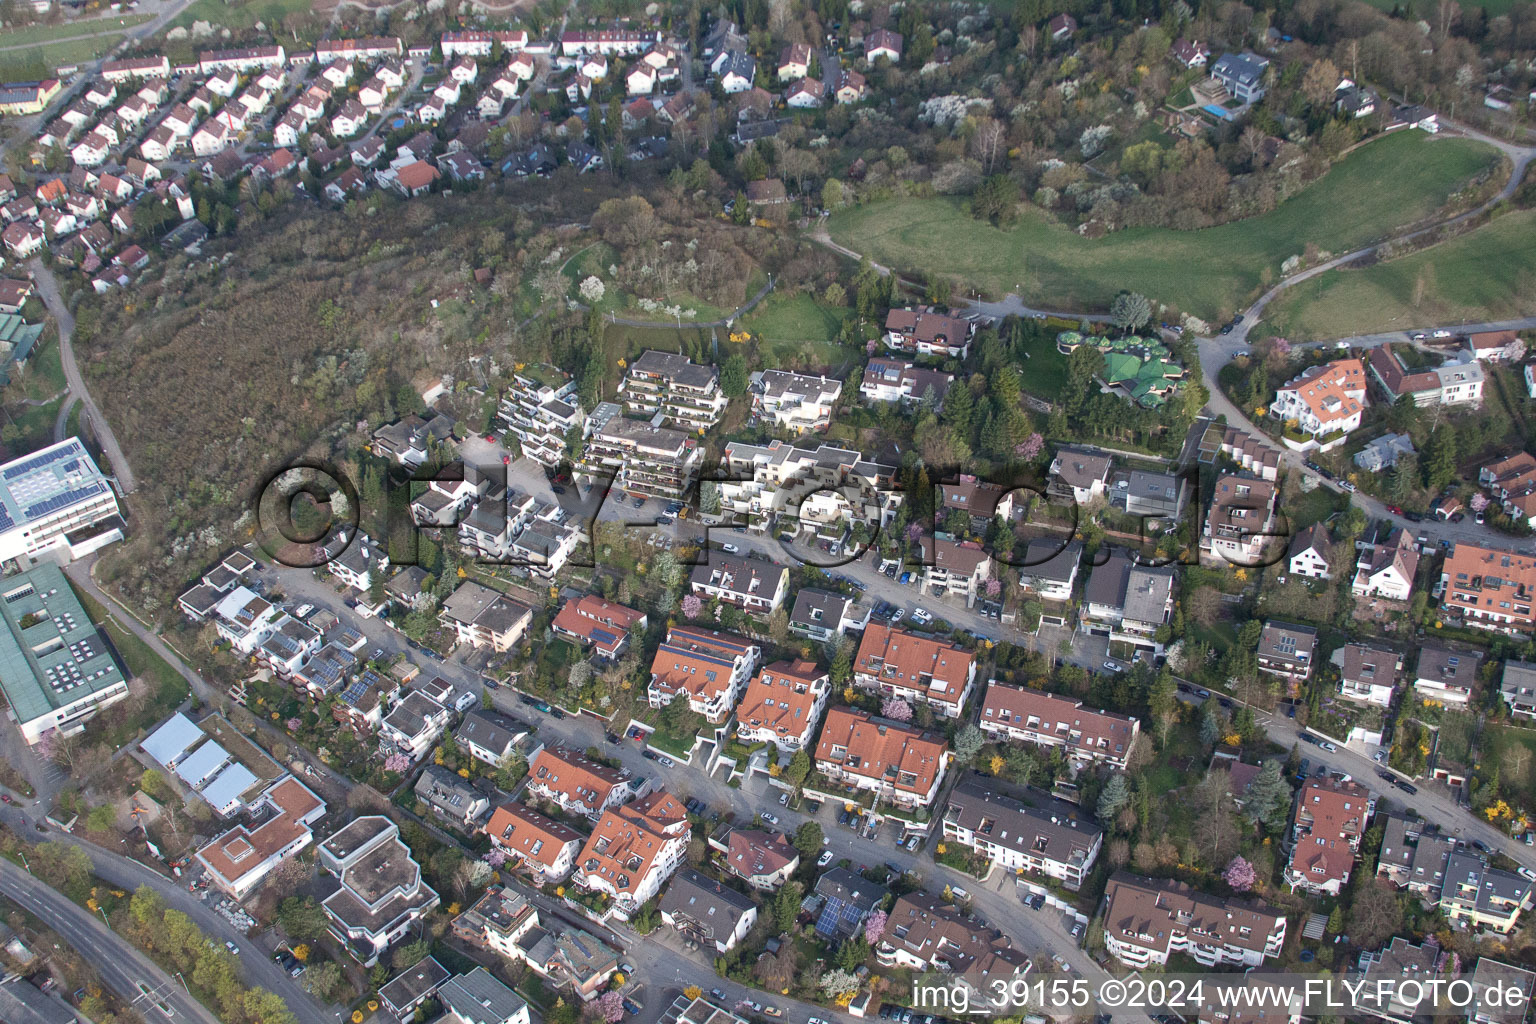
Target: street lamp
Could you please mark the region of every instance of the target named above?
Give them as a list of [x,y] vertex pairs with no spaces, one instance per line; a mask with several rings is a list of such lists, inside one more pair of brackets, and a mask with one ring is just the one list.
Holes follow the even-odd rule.
[[175,972],[175,976],[183,985],[185,991],[190,997],[190,991],[184,978],[179,971]]
[[105,912],[104,908],[98,905],[97,909],[109,930],[111,930],[110,922]]
[[24,865],[29,873],[31,875],[31,869],[24,852],[18,850],[18,853],[23,861]]

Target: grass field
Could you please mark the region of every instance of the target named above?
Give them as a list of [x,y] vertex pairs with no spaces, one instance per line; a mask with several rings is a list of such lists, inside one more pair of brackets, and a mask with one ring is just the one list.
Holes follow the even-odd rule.
[[152,20],[153,15],[135,14],[116,17],[63,22],[53,25],[33,25],[0,32],[0,49],[41,44],[69,37],[87,35],[121,35],[129,28]]
[[[1296,339],[1327,338],[1420,326],[1502,319],[1536,313],[1536,211],[1519,211],[1500,218],[1468,234],[1393,261],[1357,270],[1337,269],[1300,284],[1280,296],[1266,309],[1264,318],[1277,333]],[[1417,306],[1412,299],[1422,280],[1423,293]]]
[[1466,181],[1497,158],[1493,150],[1480,143],[1403,132],[1380,139],[1350,155],[1323,178],[1267,215],[1203,230],[1132,229],[1089,241],[1030,207],[1017,227],[1006,231],[976,222],[963,211],[960,199],[899,199],[840,211],[829,219],[830,234],[840,243],[896,268],[952,275],[997,295],[1021,290],[1026,302],[1071,310],[1106,308],[1115,293],[1128,288],[1213,320],[1231,313],[1256,294],[1266,271],[1277,279],[1281,262],[1313,243],[1324,251],[1344,251],[1387,236],[1396,228],[1429,216]]
[[0,52],[0,78],[7,80],[31,79],[52,74],[54,69],[60,66],[87,62],[104,55],[117,45],[123,33],[119,31],[111,33],[61,42],[42,43],[20,49]]
[[197,0],[172,22],[172,26],[190,27],[194,21],[206,21],[216,27],[227,27],[234,30],[248,29],[259,21],[276,31],[280,28],[282,20],[286,15],[311,10],[310,0],[254,0],[234,6],[223,0]]

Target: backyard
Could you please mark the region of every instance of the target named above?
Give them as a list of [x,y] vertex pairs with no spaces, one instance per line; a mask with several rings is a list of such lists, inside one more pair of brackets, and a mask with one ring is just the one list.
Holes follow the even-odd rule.
[[1512,212],[1470,233],[1413,254],[1361,269],[1330,271],[1288,290],[1266,309],[1264,319],[1274,332],[1295,340],[1342,337],[1372,332],[1517,317],[1536,311],[1536,211]]
[[1089,241],[1030,206],[1017,227],[1006,231],[972,220],[958,199],[902,199],[842,210],[831,217],[827,227],[835,240],[880,262],[919,272],[960,276],[994,294],[1022,291],[1024,301],[1067,309],[1104,308],[1121,289],[1130,289],[1212,320],[1230,313],[1256,294],[1266,272],[1277,278],[1281,262],[1311,245],[1334,252],[1358,247],[1432,214],[1472,177],[1489,166],[1496,154],[1484,144],[1404,132],[1375,141],[1350,155],[1319,180],[1269,214],[1208,229],[1185,232],[1156,228],[1130,229]]

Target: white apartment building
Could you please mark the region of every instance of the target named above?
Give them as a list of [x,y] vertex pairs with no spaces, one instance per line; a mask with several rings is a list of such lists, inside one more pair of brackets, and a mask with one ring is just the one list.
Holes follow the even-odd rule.
[[1108,882],[1103,906],[1104,938],[1107,951],[1123,963],[1138,970],[1154,964],[1167,965],[1171,953],[1185,953],[1204,967],[1228,966],[1257,967],[1281,954],[1287,928],[1287,917],[1260,903],[1219,898],[1191,889],[1186,883],[1138,877],[1119,871]]
[[1097,860],[1102,844],[1103,832],[1097,826],[1070,813],[1065,803],[1056,809],[1039,809],[993,791],[981,782],[968,780],[959,784],[950,794],[942,819],[943,840],[966,846],[989,858],[997,866],[1014,873],[1029,872],[1055,879],[1076,892]]
[[0,563],[14,562],[22,566],[45,556],[76,559],[123,537],[121,513],[112,487],[79,439],[73,437],[0,465]]
[[766,370],[753,374],[749,389],[752,399],[753,421],[796,434],[826,429],[830,425],[832,412],[841,390],[843,382],[822,376],[812,376],[779,370]]
[[589,480],[613,475],[615,488],[627,494],[681,499],[688,491],[698,470],[703,451],[696,439],[683,432],[625,418],[614,405],[603,403],[591,418],[591,428],[578,469]]
[[446,731],[450,715],[450,710],[418,689],[409,693],[385,715],[380,727],[381,749],[402,752],[413,761],[418,761],[428,753]]
[[893,485],[896,468],[867,460],[857,452],[824,444],[810,450],[777,439],[764,446],[730,442],[726,446],[721,475],[726,478],[719,485],[722,512],[743,517],[749,529],[766,532],[781,516],[798,520],[814,513],[803,510],[808,498],[843,499],[843,512],[875,529],[876,523],[883,527],[893,521],[903,498]]
[[342,887],[323,901],[331,935],[364,966],[372,966],[391,945],[410,934],[421,920],[439,904],[439,895],[422,881],[420,867],[400,838],[398,827],[385,816],[364,816],[351,822],[319,845],[317,858],[321,868],[339,879]]
[[713,366],[700,366],[681,354],[648,349],[629,366],[625,378],[619,386],[626,413],[657,417],[653,422],[682,430],[703,432],[718,423],[729,401],[720,388],[718,369]]
[[523,454],[547,467],[556,468],[567,456],[567,438],[572,431],[585,432],[586,417],[577,399],[578,382],[564,371],[541,363],[515,372],[512,383],[500,403],[498,416],[505,429],[517,437]]

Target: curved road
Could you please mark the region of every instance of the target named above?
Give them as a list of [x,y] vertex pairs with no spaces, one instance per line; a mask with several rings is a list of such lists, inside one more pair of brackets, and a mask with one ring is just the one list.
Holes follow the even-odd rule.
[[[88,391],[78,366],[72,345],[72,337],[75,321],[62,296],[57,279],[40,258],[35,258],[27,264],[46,307],[57,323],[62,364],[70,393],[85,403],[85,417],[110,464],[120,491],[126,495],[136,490],[136,483],[130,466],[109,423]],[[60,422],[66,421],[70,402],[66,402],[55,425],[56,433]]]
[[[43,921],[73,947],[97,973],[107,987],[132,1006],[150,1023],[179,1019],[204,1024],[220,1024],[216,1017],[184,989],[183,984],[163,971],[133,945],[113,932],[105,922],[31,876],[28,872],[8,861],[0,858],[0,891]],[[144,996],[141,984],[155,994],[153,1002]],[[155,1004],[168,1005],[173,1013],[168,1015]]]

